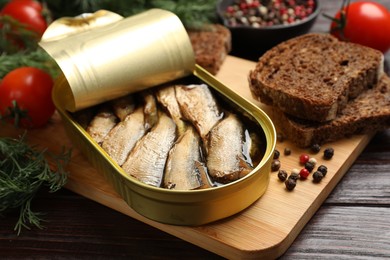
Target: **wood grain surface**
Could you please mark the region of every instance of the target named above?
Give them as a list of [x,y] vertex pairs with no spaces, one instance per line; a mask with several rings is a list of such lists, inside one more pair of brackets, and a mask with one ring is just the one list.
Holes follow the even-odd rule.
[[[216,227],[203,227],[189,237],[186,229],[169,230],[174,236],[158,230],[166,228],[160,226],[152,227],[126,215],[84,198],[68,190],[53,194],[42,191],[34,205],[35,209],[47,212],[45,230],[24,231],[19,238],[11,231],[16,219],[15,215],[8,216],[0,222],[0,256],[7,259],[24,258],[40,259],[44,258],[67,259],[71,258],[84,259],[111,259],[144,258],[150,259],[163,258],[215,259],[220,257],[175,237],[181,237],[208,250],[225,250],[227,242],[235,241],[246,248],[266,248],[270,243],[258,244],[265,231],[272,233],[272,229],[262,230],[246,219],[240,222],[240,226],[245,225],[251,228],[251,237],[242,240],[233,224],[230,231],[219,235]],[[331,191],[307,182],[297,188],[297,192],[285,194],[285,190],[274,187],[269,190],[285,197],[288,201],[280,200],[274,206],[281,205],[289,207],[282,217],[284,224],[275,228],[272,237],[282,238],[286,233],[290,234],[286,228],[285,223],[309,222],[306,226],[302,224],[296,228],[295,233],[286,237],[290,243],[298,236],[286,252],[288,246],[276,248],[270,255],[261,255],[265,258],[272,258],[285,252],[282,258],[290,259],[315,258],[327,259],[342,258],[365,258],[373,257],[386,258],[390,257],[390,235],[387,222],[390,214],[390,130],[377,134],[359,157],[360,150],[371,137],[360,136],[340,142],[354,142],[361,145],[352,155],[358,159],[354,162],[350,161],[342,166],[348,173],[316,212],[321,203],[307,209],[314,217],[309,221],[310,217],[302,221],[296,214],[308,201],[307,195],[315,191],[325,198]],[[98,177],[90,177],[84,176],[86,185],[99,184],[98,191],[83,190],[86,186],[78,186],[71,175],[68,189],[78,189],[90,196],[102,196],[102,191],[108,195],[102,197],[103,204],[110,202],[115,193],[109,192],[110,186]],[[59,150],[58,142],[71,145],[68,141],[63,139],[61,131],[55,126],[59,119],[55,117],[52,124],[46,128],[36,141],[45,144],[54,151]],[[338,1],[322,1],[324,9],[331,13],[339,6]],[[352,152],[343,146],[335,150],[339,160],[343,160]],[[219,75],[225,83],[243,67],[238,65],[233,71],[223,75],[223,69]],[[237,258],[236,251],[227,250],[221,254],[228,258]],[[324,22],[321,18],[312,30],[323,29]],[[11,130],[1,127],[1,135],[12,135]],[[205,239],[198,234],[207,231],[208,236],[215,239]],[[84,162],[80,165],[70,165],[73,168],[85,167],[88,163]],[[328,180],[340,181],[334,176],[327,176]],[[288,167],[294,167],[293,162],[284,164]],[[115,207],[122,208],[124,204],[118,203]],[[48,144],[47,136],[53,137]],[[289,143],[278,144],[281,148]],[[246,252],[248,257],[254,255],[250,252]],[[388,5],[388,1],[378,1]],[[330,185],[328,181],[320,185]],[[74,156],[83,157],[76,152]],[[275,221],[281,216],[274,216]]]

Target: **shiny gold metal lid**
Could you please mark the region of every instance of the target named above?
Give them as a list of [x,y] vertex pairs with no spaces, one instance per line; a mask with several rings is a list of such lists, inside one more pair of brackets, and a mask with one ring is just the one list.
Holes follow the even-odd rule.
[[72,112],[110,100],[120,96],[164,83],[191,74],[195,67],[195,60],[192,46],[185,28],[177,16],[170,12],[159,9],[150,10],[124,19],[119,15],[103,10],[73,18],[62,18],[52,23],[43,36],[39,45],[52,56],[62,70],[68,84],[63,93],[63,98],[66,109]]

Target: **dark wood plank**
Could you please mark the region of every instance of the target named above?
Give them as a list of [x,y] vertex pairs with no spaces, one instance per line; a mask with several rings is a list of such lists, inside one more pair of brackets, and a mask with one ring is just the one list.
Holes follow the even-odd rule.
[[342,181],[336,187],[328,198],[325,203],[330,204],[359,204],[390,206],[390,175],[389,171],[390,167],[390,130],[380,132],[376,135],[344,177]]
[[16,213],[1,219],[0,224],[0,257],[5,256],[11,259],[19,258],[48,259],[67,259],[71,258],[84,259],[127,259],[132,257],[149,259],[182,257],[186,259],[218,259],[221,258],[207,251],[147,225],[120,213],[78,195],[70,191],[64,189],[54,194],[50,194],[42,190],[33,204],[34,210],[46,213],[44,225],[45,229],[24,230],[19,237],[12,230],[17,219]]
[[294,243],[280,259],[364,259],[376,257],[382,259],[390,257],[390,233],[388,228],[388,219],[386,216],[390,215],[390,207],[358,207],[342,206],[338,207],[330,206],[323,206],[316,214],[301,233]]

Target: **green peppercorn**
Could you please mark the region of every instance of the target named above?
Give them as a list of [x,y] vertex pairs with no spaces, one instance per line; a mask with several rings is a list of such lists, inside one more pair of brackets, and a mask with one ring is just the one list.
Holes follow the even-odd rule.
[[285,185],[287,189],[287,190],[292,191],[296,186],[296,181],[293,179],[289,178],[285,181]]
[[312,145],[310,151],[311,149],[312,153],[315,153],[316,154],[320,151],[321,147],[319,144],[314,144]]
[[275,149],[274,151],[274,155],[273,159],[279,159],[280,155],[280,152],[279,151]]
[[279,170],[278,175],[278,179],[279,177],[280,181],[285,181],[287,179],[287,175],[288,175],[286,171],[284,170]]
[[323,176],[322,172],[318,171],[315,171],[313,174],[313,182],[318,183],[321,181],[324,176]]
[[327,169],[328,170],[326,166],[324,165],[320,165],[317,169],[317,171],[321,172],[323,175],[324,178],[327,173]]
[[324,159],[329,160],[333,157],[334,153],[334,149],[332,148],[326,148],[324,151],[324,156],[323,154]]
[[306,161],[304,168],[305,166],[305,170],[306,169],[310,172],[312,172],[315,166],[315,163],[314,163],[310,161],[308,161],[307,163]]
[[281,164],[279,160],[278,159],[274,159],[271,164],[271,171],[278,171],[280,168]]
[[286,147],[284,150],[284,155],[285,155],[287,156],[291,154],[291,149]]

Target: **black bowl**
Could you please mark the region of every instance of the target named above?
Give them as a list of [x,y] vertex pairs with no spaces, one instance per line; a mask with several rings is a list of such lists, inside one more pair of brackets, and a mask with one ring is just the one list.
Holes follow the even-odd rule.
[[260,56],[269,49],[282,42],[289,39],[306,33],[310,30],[319,14],[320,10],[319,0],[314,0],[315,4],[314,11],[306,18],[290,24],[285,24],[261,27],[255,27],[242,25],[230,26],[224,15],[226,8],[234,3],[234,0],[220,0],[217,4],[217,13],[222,23],[231,31],[232,39],[232,50],[230,54],[236,56],[257,61]]

